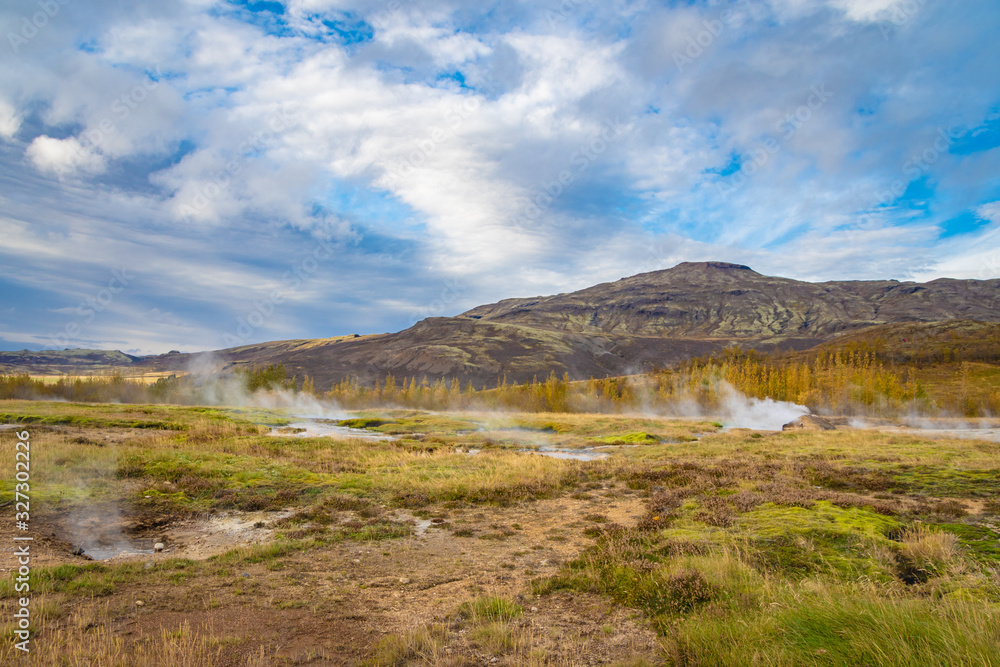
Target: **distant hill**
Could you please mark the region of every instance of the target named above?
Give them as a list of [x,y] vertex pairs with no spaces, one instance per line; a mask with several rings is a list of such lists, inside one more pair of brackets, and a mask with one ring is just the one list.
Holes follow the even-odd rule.
[[293,373],[312,376],[320,389],[349,376],[369,383],[390,373],[398,377],[454,378],[490,386],[505,375],[511,381],[522,381],[553,372],[579,379],[640,372],[736,344],[761,350],[801,350],[883,326],[954,321],[1000,322],[1000,280],[985,281],[941,279],[925,283],[889,281],[840,281],[812,283],[762,275],[745,266],[719,262],[682,263],[670,269],[645,273],[567,294],[511,299],[480,306],[455,317],[427,318],[400,333],[272,342],[195,355],[173,354],[141,358],[122,364],[137,370],[180,370],[208,365],[217,368],[256,364],[282,363]]
[[140,358],[117,351],[111,351],[80,349],[70,349],[61,351],[0,351],[0,372],[23,372],[43,374],[56,373],[76,374],[116,367],[127,368],[136,363]]

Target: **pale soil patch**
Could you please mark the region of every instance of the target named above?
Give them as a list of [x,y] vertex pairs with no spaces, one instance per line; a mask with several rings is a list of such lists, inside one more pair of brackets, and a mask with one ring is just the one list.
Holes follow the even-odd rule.
[[268,542],[274,538],[274,522],[292,515],[293,509],[277,512],[272,511],[262,512],[224,512],[206,517],[183,520],[172,524],[162,531],[162,541],[166,548],[164,553],[172,557],[180,557],[201,560],[241,547],[245,547]]
[[[62,595],[45,596],[64,609],[64,617],[84,613],[115,635],[130,641],[188,627],[224,642],[222,665],[262,664],[357,665],[370,655],[381,638],[433,624],[452,624],[444,646],[460,665],[515,665],[510,655],[494,654],[454,621],[461,603],[487,594],[503,597],[523,606],[524,614],[511,625],[551,664],[581,665],[606,664],[642,654],[654,660],[659,646],[656,634],[631,612],[591,594],[564,593],[536,598],[529,593],[532,579],[551,575],[595,541],[582,533],[597,514],[618,525],[633,526],[644,510],[644,501],[632,492],[594,490],[584,496],[541,500],[504,507],[483,505],[452,507],[435,506],[416,513],[386,510],[384,516],[413,525],[411,537],[371,542],[343,542],[249,565],[226,566],[171,583],[120,584],[112,594],[100,600]],[[237,547],[266,543],[274,538],[275,523],[292,512],[234,512],[174,521],[142,533],[166,542],[169,552],[117,557],[108,563],[136,557],[155,564],[171,556],[203,560]],[[69,553],[69,543],[52,536],[35,544],[34,567],[88,562]],[[354,513],[342,512],[339,524]],[[12,527],[0,522],[4,534]]]

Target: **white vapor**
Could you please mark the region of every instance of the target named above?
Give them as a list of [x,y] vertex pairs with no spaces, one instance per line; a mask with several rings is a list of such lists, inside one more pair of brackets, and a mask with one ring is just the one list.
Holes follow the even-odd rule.
[[729,385],[722,385],[723,396],[721,417],[726,428],[745,428],[757,430],[781,430],[783,425],[811,412],[807,407],[784,401],[776,401],[770,398],[760,399],[745,396]]

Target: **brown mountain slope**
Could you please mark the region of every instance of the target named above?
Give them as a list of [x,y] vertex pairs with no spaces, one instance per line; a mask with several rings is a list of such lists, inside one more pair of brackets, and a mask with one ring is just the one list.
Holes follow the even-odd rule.
[[693,356],[709,353],[724,346],[728,341],[678,340],[553,331],[514,324],[478,322],[471,318],[429,318],[402,332],[323,341],[302,340],[273,342],[201,354],[148,357],[141,363],[150,370],[198,370],[281,363],[300,379],[305,375],[312,377],[317,387],[324,388],[349,376],[369,384],[390,374],[397,377],[458,378],[463,384],[472,381],[477,387],[492,386],[505,377],[512,382],[528,381],[535,377],[544,378],[549,372],[568,373],[574,378],[600,377],[638,372]]
[[744,266],[718,262],[682,263],[671,269],[642,274],[568,294],[503,301],[473,309],[453,318],[429,318],[399,333],[312,340],[276,341],[199,355],[172,354],[139,359],[134,366],[152,370],[182,370],[212,366],[282,363],[297,376],[310,375],[320,389],[349,376],[369,383],[390,373],[398,377],[454,378],[490,386],[505,375],[511,381],[522,381],[553,372],[576,379],[638,372],[734,344],[761,349],[785,348],[799,350],[880,325],[961,320],[1000,322],[1000,280],[979,281],[942,279],[924,283],[889,281],[850,281],[811,283],[762,275]]
[[893,322],[962,319],[1000,321],[1000,280],[981,281],[941,279],[923,284],[893,281],[851,281],[811,283],[762,275],[745,266],[716,262],[683,263],[671,269],[641,274],[568,294],[528,299],[511,299],[473,309],[462,314],[483,321],[513,323],[556,330],[665,337],[745,338],[771,342],[799,338],[825,338],[842,331]]

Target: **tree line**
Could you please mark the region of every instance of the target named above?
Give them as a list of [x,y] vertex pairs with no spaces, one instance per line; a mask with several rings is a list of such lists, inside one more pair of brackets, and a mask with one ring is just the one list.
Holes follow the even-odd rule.
[[237,401],[257,392],[286,391],[326,399],[348,409],[392,407],[434,410],[500,409],[533,412],[625,412],[643,410],[668,414],[692,408],[707,414],[719,409],[733,390],[749,397],[794,402],[819,413],[889,416],[912,412],[923,414],[947,413],[973,417],[1000,415],[1000,368],[966,361],[939,365],[931,386],[921,380],[928,372],[915,363],[891,363],[876,351],[859,346],[823,349],[804,354],[768,353],[732,348],[710,356],[697,358],[644,375],[571,381],[567,373],[519,383],[499,377],[493,387],[478,387],[454,378],[396,377],[391,373],[371,384],[348,377],[321,391],[311,377],[293,378],[282,364],[245,368],[227,376],[210,377],[171,376],[151,382],[119,376],[66,379],[50,382],[25,375],[0,375],[0,398],[57,399],[85,402],[164,403],[191,404]]

